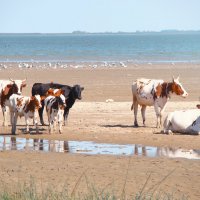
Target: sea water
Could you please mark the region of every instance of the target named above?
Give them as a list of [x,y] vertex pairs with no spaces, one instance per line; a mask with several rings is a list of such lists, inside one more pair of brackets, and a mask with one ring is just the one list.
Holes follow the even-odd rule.
[[174,62],[200,62],[200,32],[195,33],[147,33],[143,34],[139,33],[125,34],[0,34],[0,62],[31,62],[35,61],[42,62],[98,62],[109,61],[107,62],[129,61],[135,63],[144,63],[153,62],[157,63]]

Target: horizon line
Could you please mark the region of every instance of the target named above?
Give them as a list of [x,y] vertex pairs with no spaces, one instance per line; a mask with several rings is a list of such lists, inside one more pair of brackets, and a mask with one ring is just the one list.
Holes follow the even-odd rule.
[[112,31],[96,32],[80,31],[78,30],[70,32],[0,32],[0,34],[125,34],[142,33],[174,33],[178,32],[176,33],[185,32],[200,32],[200,28],[199,30],[186,30],[170,29],[164,29],[166,30],[155,31],[151,30],[139,31],[141,30],[133,31]]

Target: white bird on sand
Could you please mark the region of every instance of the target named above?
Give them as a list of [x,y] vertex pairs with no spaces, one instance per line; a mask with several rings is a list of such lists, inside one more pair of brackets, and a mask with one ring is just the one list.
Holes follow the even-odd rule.
[[126,65],[122,62],[120,62],[120,65],[123,67],[127,67],[127,65]]

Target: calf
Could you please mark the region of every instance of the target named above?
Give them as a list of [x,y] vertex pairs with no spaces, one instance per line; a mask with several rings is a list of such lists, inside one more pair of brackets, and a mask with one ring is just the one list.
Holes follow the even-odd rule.
[[[79,85],[74,85],[72,88],[71,86],[54,83],[46,83],[48,84],[40,83],[35,83],[32,88],[32,94],[33,96],[37,94],[41,95],[39,96],[44,96],[50,88],[57,89],[62,89],[64,92],[66,106],[64,109],[64,125],[65,125],[69,113],[69,109],[72,107],[76,100],[77,99],[81,100],[82,99],[81,94],[81,92],[85,89]],[[40,119],[41,124],[44,125],[43,115],[44,103],[43,101],[42,103],[42,108],[39,109],[39,113]]]
[[7,126],[7,120],[6,122],[7,116],[7,106],[9,106],[9,99],[12,94],[21,94],[23,86],[24,87],[26,87],[26,82],[25,84],[26,79],[22,80],[15,80],[9,79],[11,80],[0,80],[0,103],[2,108],[3,116],[3,126]]
[[[53,92],[53,96],[48,96],[44,101],[44,105],[45,103],[48,118],[49,124],[49,133],[53,132],[52,131],[52,128],[53,126],[55,131],[55,127],[57,118],[58,118],[59,129],[59,133],[62,133],[62,127],[64,111],[65,105],[66,107],[65,100],[64,91],[60,89],[55,89]],[[49,95],[49,91],[47,92]],[[50,89],[49,90],[53,90],[51,89]]]
[[36,126],[36,133],[39,133],[37,119],[37,115],[38,115],[36,111],[41,107],[41,100],[42,100],[46,97],[40,97],[40,95],[37,95],[30,97],[14,94],[9,98],[10,105],[9,108],[10,108],[10,112],[12,128],[12,134],[15,134],[16,130],[17,120],[18,116],[22,117],[23,116],[25,117],[26,127],[26,131],[28,134],[29,130],[29,123],[28,119],[31,118],[33,118]]

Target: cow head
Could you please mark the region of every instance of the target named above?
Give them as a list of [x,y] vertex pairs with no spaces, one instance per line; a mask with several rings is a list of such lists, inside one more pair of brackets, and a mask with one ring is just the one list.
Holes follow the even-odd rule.
[[56,96],[56,98],[60,108],[63,109],[65,106],[66,108],[66,99],[64,95],[62,93],[60,96]]
[[31,97],[32,102],[33,101],[36,108],[37,109],[41,108],[42,107],[41,102],[41,101],[45,99],[42,98],[45,98],[40,96],[40,95],[35,95]]
[[3,94],[6,95],[11,96],[13,94],[18,94],[19,88],[18,90],[18,86],[14,83],[10,84],[7,84],[3,91]]
[[184,89],[182,85],[179,81],[179,76],[175,79],[173,76],[172,87],[172,92],[173,92],[177,95],[179,95],[183,97],[187,97],[188,95],[188,94],[185,89]]
[[22,80],[12,80],[10,77],[9,79],[13,84],[17,84],[16,85],[18,89],[18,90],[17,94],[21,95],[23,87],[26,87],[26,79]]
[[64,93],[65,91],[61,89],[55,89],[54,91],[54,95],[52,95],[56,97],[59,104],[65,107],[66,105],[66,99],[64,95]]
[[82,98],[81,93],[84,89],[84,87],[82,87],[79,85],[74,85],[72,88],[72,92],[74,99],[78,99],[81,100]]

